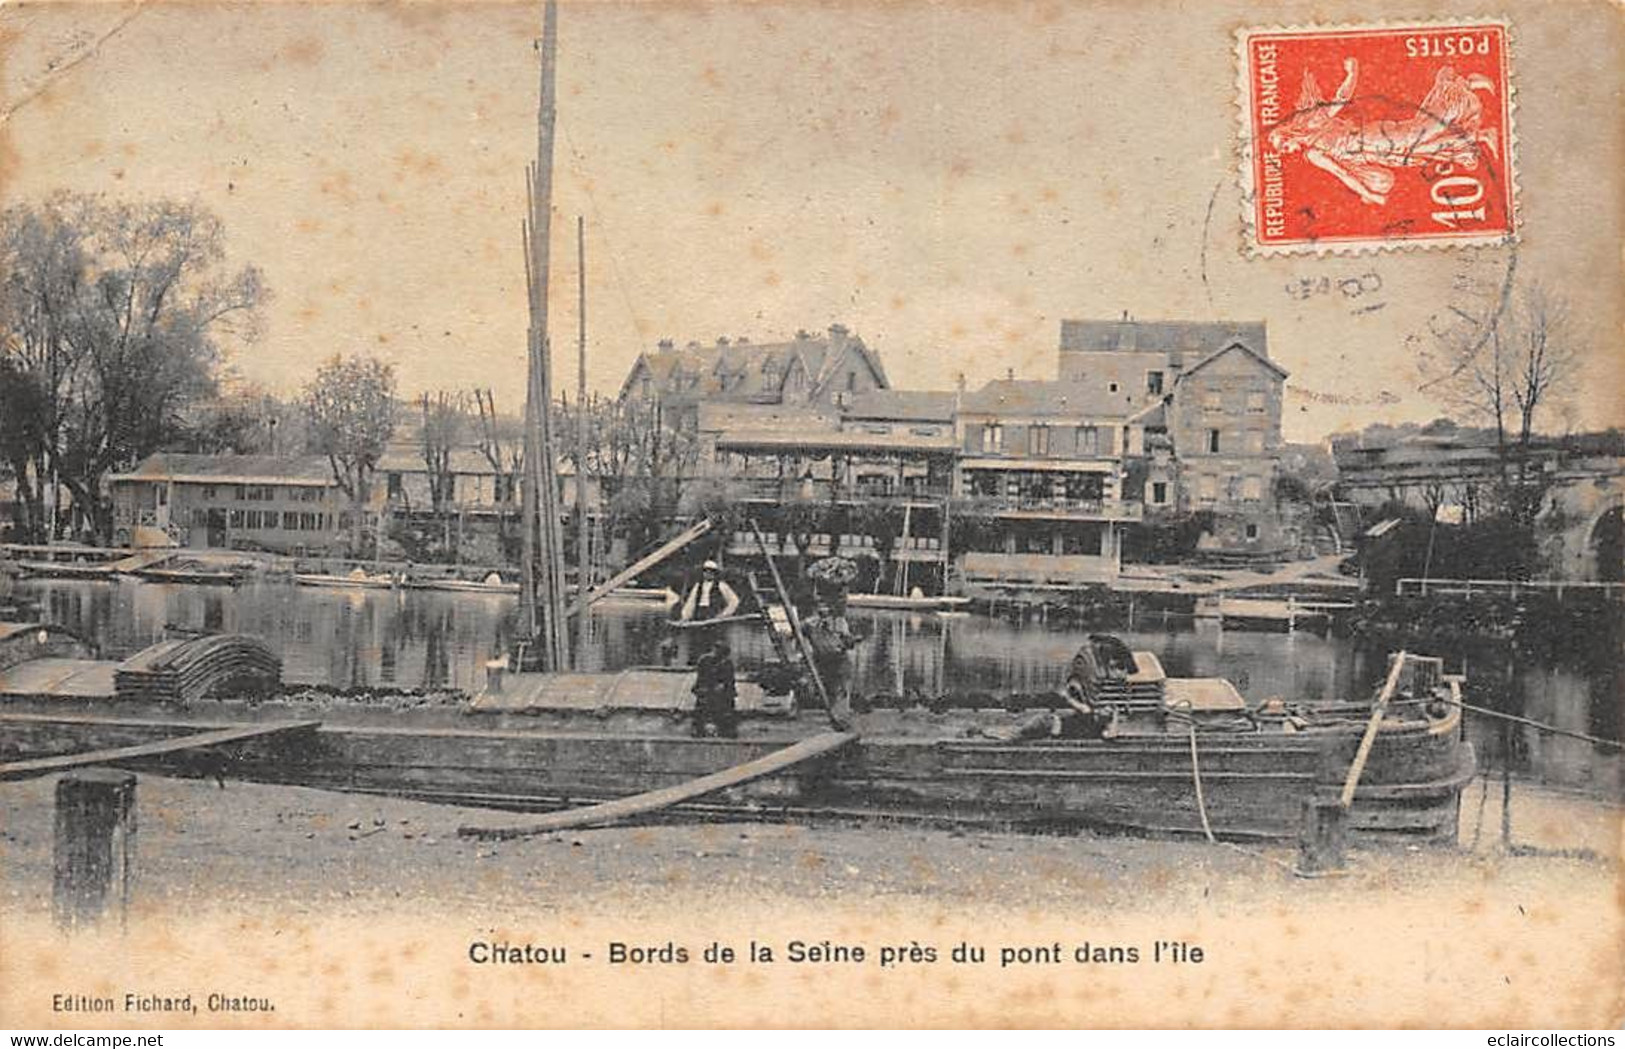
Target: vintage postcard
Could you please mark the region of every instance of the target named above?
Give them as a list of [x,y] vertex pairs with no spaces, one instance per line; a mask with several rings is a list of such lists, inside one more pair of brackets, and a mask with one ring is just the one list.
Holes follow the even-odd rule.
[[1606,2],[1030,3],[589,0],[209,3],[0,3],[0,1025],[13,1029],[679,1027],[1267,1027],[1617,1028],[1625,1019],[1621,661],[1625,649],[1624,14]]

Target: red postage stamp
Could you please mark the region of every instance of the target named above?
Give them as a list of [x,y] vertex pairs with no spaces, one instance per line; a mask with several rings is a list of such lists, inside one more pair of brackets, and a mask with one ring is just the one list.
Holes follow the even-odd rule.
[[1498,243],[1512,237],[1516,227],[1516,193],[1507,25],[1496,20],[1406,26],[1245,29],[1239,37],[1243,205],[1248,250],[1254,253],[1303,253],[1433,244]]

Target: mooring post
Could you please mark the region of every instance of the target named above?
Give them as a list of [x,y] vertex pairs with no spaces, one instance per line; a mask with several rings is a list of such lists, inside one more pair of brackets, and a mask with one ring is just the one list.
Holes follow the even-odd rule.
[[1512,851],[1512,784],[1513,736],[1511,723],[1503,720],[1501,728],[1502,778],[1501,844],[1504,850]]
[[1348,810],[1343,807],[1339,799],[1313,796],[1304,799],[1299,843],[1300,851],[1298,870],[1304,874],[1314,874],[1342,870],[1345,865],[1346,830]]
[[63,774],[56,787],[53,877],[53,912],[56,923],[65,930],[93,924],[102,918],[110,905],[117,908],[121,923],[126,920],[132,883],[136,828],[136,775],[115,769],[91,768]]

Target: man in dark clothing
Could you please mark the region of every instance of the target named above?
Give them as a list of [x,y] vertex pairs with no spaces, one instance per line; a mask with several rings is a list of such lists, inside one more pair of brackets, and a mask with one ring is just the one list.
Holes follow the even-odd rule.
[[735,669],[731,659],[731,652],[727,642],[717,641],[696,663],[696,678],[693,687],[695,698],[693,732],[696,737],[706,736],[708,726],[714,729],[716,735],[727,738],[737,738],[738,715],[736,705]]

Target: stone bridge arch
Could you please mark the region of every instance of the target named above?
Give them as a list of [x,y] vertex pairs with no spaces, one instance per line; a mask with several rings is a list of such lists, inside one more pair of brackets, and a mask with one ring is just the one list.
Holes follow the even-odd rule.
[[1616,468],[1611,471],[1588,472],[1563,478],[1552,490],[1545,518],[1557,527],[1550,550],[1550,566],[1554,577],[1567,580],[1617,582],[1625,580],[1625,550],[1621,531],[1625,513],[1625,472]]

